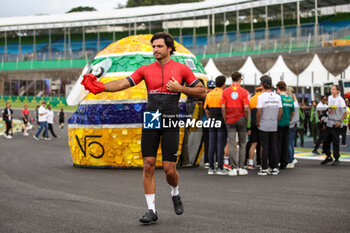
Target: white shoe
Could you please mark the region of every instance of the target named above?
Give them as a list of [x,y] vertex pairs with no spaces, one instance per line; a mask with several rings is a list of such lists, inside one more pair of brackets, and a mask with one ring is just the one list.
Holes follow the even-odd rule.
[[210,164],[209,163],[205,163],[204,165],[205,166],[203,167],[208,169]]
[[10,139],[14,138],[10,135],[9,135],[5,138]]
[[229,171],[228,175],[231,176],[237,176],[237,169],[231,169],[233,170]]
[[295,158],[292,162],[292,164],[294,164],[298,163],[298,162]]
[[44,138],[44,140],[51,140],[51,138],[49,136],[48,138]]
[[239,168],[238,170],[238,174],[241,175],[248,175],[248,171],[245,169]]
[[27,133],[22,134],[25,136],[29,136],[29,134]]
[[209,168],[208,171],[208,175],[215,175],[216,174],[216,170],[214,169]]
[[292,163],[288,163],[286,167],[286,168],[290,169],[295,167],[296,166]]
[[229,171],[224,169],[217,169],[219,170],[215,173],[218,175],[228,175]]

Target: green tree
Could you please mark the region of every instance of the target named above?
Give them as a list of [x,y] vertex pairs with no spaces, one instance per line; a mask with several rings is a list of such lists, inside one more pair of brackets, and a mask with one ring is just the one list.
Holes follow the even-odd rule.
[[81,6],[73,8],[67,12],[65,13],[80,12],[91,11],[95,11],[97,10],[93,7],[84,6]]
[[142,6],[159,5],[164,5],[182,3],[197,2],[201,2],[205,0],[128,0],[126,6],[127,7],[135,7]]

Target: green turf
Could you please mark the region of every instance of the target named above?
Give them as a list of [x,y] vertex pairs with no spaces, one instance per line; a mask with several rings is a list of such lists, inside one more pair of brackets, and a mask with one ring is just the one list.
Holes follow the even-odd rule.
[[[8,102],[10,102],[12,108],[19,108],[19,109],[23,108],[25,104],[27,104],[29,109],[33,109],[32,110],[36,108],[36,106],[40,106],[40,103],[32,102],[31,102],[28,100],[23,100],[23,102],[13,101],[9,100]],[[78,105],[76,106],[52,106],[52,109],[55,110],[59,110],[62,108],[66,111],[76,111]],[[1,109],[5,108],[6,102],[4,99],[0,99],[0,109]]]

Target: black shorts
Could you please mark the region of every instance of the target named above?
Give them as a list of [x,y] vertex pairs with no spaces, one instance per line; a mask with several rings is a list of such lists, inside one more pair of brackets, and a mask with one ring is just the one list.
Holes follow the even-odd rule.
[[258,128],[256,127],[251,127],[251,133],[249,137],[249,141],[252,143],[258,142],[259,138],[258,132]]
[[178,154],[179,136],[179,129],[142,129],[141,149],[143,157],[156,157],[160,141],[161,141],[162,157],[162,161],[176,162]]

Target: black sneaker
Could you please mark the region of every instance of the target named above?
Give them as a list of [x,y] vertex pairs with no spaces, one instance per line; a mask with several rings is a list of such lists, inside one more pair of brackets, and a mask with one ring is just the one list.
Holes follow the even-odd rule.
[[314,154],[320,155],[320,153],[316,150],[315,149],[311,152]]
[[147,224],[155,223],[158,219],[157,213],[154,213],[153,210],[149,209],[147,213],[141,218],[138,220],[142,223]]
[[181,215],[183,213],[184,209],[183,204],[179,195],[175,196],[172,197],[172,198],[174,206],[175,213],[178,215]]
[[333,163],[331,164],[334,166],[338,166],[340,163],[339,159],[335,159]]
[[332,157],[328,157],[320,163],[322,164],[320,165],[327,165],[325,164],[329,163],[333,161],[333,158]]

